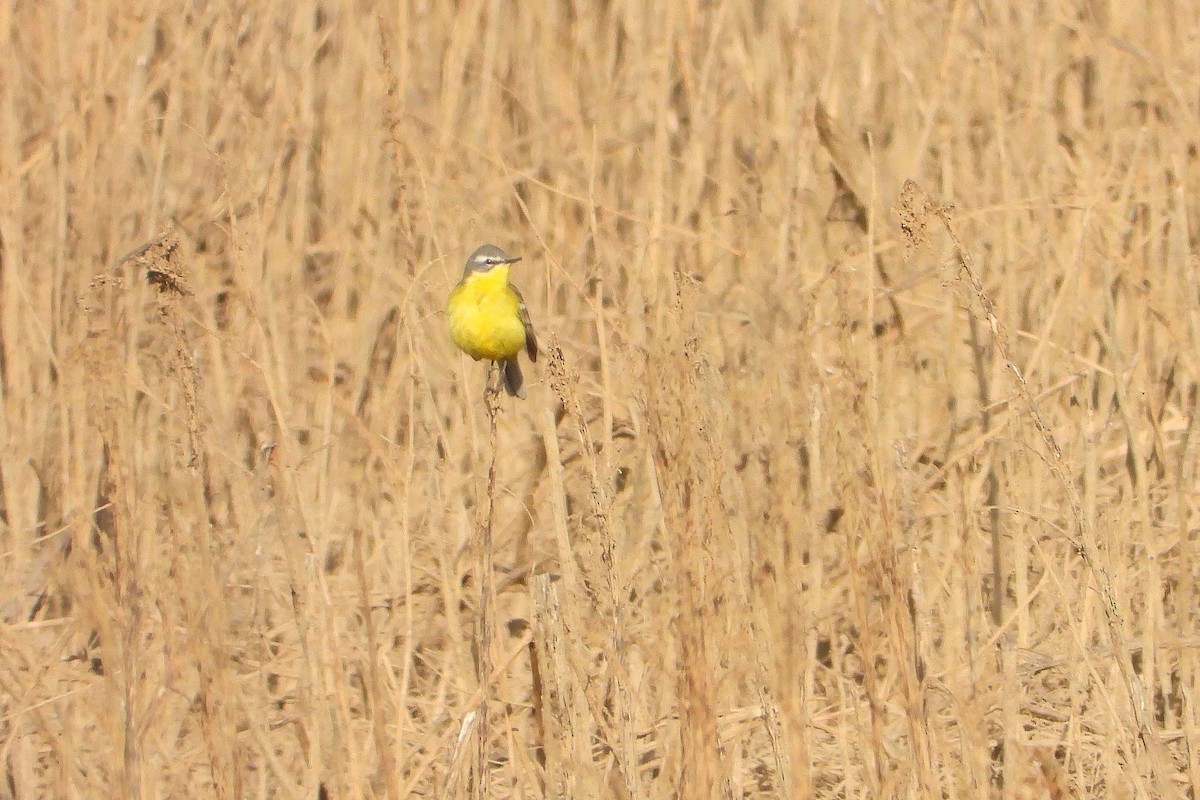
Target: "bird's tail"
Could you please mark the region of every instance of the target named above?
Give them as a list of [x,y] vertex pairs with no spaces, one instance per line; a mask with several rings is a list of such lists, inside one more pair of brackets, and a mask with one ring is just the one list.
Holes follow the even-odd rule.
[[509,395],[524,399],[526,396],[523,377],[517,358],[514,357],[502,362],[501,366],[503,374],[505,389]]

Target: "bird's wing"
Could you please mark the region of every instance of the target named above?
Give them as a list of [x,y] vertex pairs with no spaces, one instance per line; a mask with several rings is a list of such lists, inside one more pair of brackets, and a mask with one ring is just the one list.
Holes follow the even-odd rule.
[[533,325],[530,318],[526,304],[519,290],[510,286],[516,297],[519,303],[519,315],[525,331],[526,341],[526,350],[529,357],[532,362],[536,362],[538,351],[538,345]]

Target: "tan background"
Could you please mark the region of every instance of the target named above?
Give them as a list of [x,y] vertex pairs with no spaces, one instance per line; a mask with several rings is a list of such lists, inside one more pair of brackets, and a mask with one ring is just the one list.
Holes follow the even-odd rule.
[[[318,797],[543,797],[1178,797],[1199,780],[1196,432],[1200,307],[1196,276],[1200,7],[1186,3],[827,2],[523,3],[5,3],[0,25],[0,797]],[[452,350],[441,308],[468,252],[486,240],[525,257],[514,270],[545,346],[525,401],[503,403],[492,497],[496,594],[485,786],[475,780],[480,540],[491,449],[481,366]]]

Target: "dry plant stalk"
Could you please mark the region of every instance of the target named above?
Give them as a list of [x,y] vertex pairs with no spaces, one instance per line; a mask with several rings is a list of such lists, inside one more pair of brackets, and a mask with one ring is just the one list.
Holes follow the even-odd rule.
[[104,550],[111,548],[114,629],[106,632],[117,639],[101,641],[116,658],[108,659],[119,665],[112,678],[120,685],[121,725],[117,740],[121,742],[120,785],[124,797],[134,800],[144,795],[143,753],[140,732],[145,712],[144,686],[140,676],[145,644],[143,637],[146,609],[142,586],[144,541],[141,529],[133,523],[136,498],[129,460],[128,404],[122,379],[127,334],[126,319],[121,306],[122,280],[101,278],[93,282],[93,305],[88,336],[81,350],[81,361],[87,364],[83,382],[90,383],[91,417],[102,442],[102,468],[98,492],[99,507],[107,509],[97,521],[99,529],[109,538]]
[[[153,314],[148,321],[155,331],[146,338],[147,344],[166,343],[166,359],[151,351],[149,363],[161,369],[166,386],[176,386],[182,401],[181,412],[170,419],[164,441],[178,423],[187,433],[181,448],[171,441],[166,459],[169,472],[180,472],[179,488],[201,499],[210,470],[201,448],[202,427],[198,405],[199,382],[183,303],[192,297],[187,287],[187,266],[177,234],[170,229],[118,261],[113,273],[96,277],[85,305],[90,330],[80,352],[92,405],[92,419],[103,443],[94,522],[114,554],[113,580],[120,638],[120,668],[113,672],[123,685],[123,790],[127,797],[140,797],[146,789],[145,748],[153,720],[161,713],[162,698],[151,691],[153,664],[161,657],[174,654],[166,669],[194,668],[197,676],[196,717],[206,748],[213,787],[218,798],[242,796],[239,749],[235,738],[234,688],[230,682],[223,628],[227,620],[216,558],[207,526],[180,521],[173,504],[165,504],[162,534],[169,535],[173,544],[195,553],[194,560],[177,559],[170,569],[196,591],[150,601],[160,593],[161,565],[156,566],[151,556],[162,548],[158,541],[143,539],[133,519],[146,500],[130,462],[133,441],[125,376],[140,354],[130,328],[130,308],[141,302],[137,286],[147,284],[154,289]],[[186,626],[187,637],[154,634],[154,628],[178,616]],[[181,538],[189,530],[195,538]]]
[[[490,368],[485,400],[488,422],[488,464],[483,502],[477,504],[479,511],[477,522],[477,560],[479,591],[479,606],[477,616],[477,675],[479,698],[477,721],[477,745],[473,791],[477,798],[490,797],[491,790],[488,785],[490,769],[490,737],[491,729],[489,703],[492,692],[492,644],[495,634],[494,525],[495,521],[496,471],[498,440],[498,419],[503,378],[501,368],[497,365],[494,370]],[[494,371],[495,383],[491,380]]]
[[1131,747],[1148,766],[1161,797],[1175,797],[1178,793],[1168,777],[1169,761],[1147,708],[1145,688],[1131,661],[1133,651],[1124,632],[1124,621],[1118,596],[1110,578],[1102,563],[1099,545],[1074,482],[1068,474],[1061,448],[1054,433],[1045,422],[1033,393],[1013,357],[1011,339],[979,274],[972,256],[964,245],[953,220],[952,207],[934,203],[915,181],[910,180],[905,183],[900,200],[902,227],[909,242],[918,245],[923,237],[917,232],[925,230],[927,217],[931,215],[941,222],[953,245],[960,280],[964,280],[981,309],[991,329],[995,348],[1012,380],[1029,418],[1038,432],[1046,451],[1045,460],[1069,503],[1073,532],[1072,545],[1086,565],[1099,592],[1107,624],[1112,655],[1124,679],[1135,725],[1134,735],[1143,747]]
[[[219,577],[223,572],[217,559],[216,544],[208,525],[191,525],[195,533],[196,564],[187,566],[199,591],[185,597],[185,612],[197,632],[194,648],[200,679],[200,723],[209,755],[217,797],[233,799],[243,796],[240,749],[233,732],[238,727],[234,709],[236,692],[228,666],[230,657],[223,632],[229,618],[223,598],[225,587]],[[129,261],[155,290],[159,320],[169,332],[173,350],[168,367],[180,385],[183,402],[183,421],[188,435],[185,464],[198,495],[203,495],[210,468],[202,442],[203,426],[198,402],[199,378],[189,328],[189,316],[184,307],[185,302],[195,302],[189,286],[189,267],[176,231],[170,229],[133,254]]]
[[[596,604],[601,623],[605,625],[609,648],[608,663],[616,702],[607,702],[595,688],[586,693],[593,717],[603,728],[606,740],[612,745],[611,752],[620,782],[619,794],[635,798],[641,796],[641,780],[638,767],[639,759],[633,715],[633,700],[625,657],[627,637],[615,561],[616,542],[609,519],[611,497],[609,482],[601,476],[598,455],[585,418],[579,396],[579,374],[568,365],[556,336],[549,337],[547,366],[552,389],[566,411],[566,417],[574,424],[589,482],[589,501],[592,523],[582,529],[600,555],[600,573],[598,581],[590,569],[578,569],[581,581]],[[570,550],[568,533],[564,529],[559,533],[560,553]],[[591,686],[585,667],[580,662],[576,676]],[[572,551],[566,553],[571,564],[565,568],[570,576],[575,573],[574,555]],[[543,439],[551,438],[548,430]],[[550,446],[557,451],[557,443]]]
[[705,380],[706,364],[697,349],[695,329],[694,287],[684,274],[675,273],[676,293],[658,349],[651,354],[648,373],[656,376],[648,385],[646,404],[654,440],[654,458],[679,609],[676,618],[679,666],[676,689],[679,712],[681,763],[679,797],[689,800],[709,800],[728,794],[727,773],[717,734],[718,693],[710,642],[709,622],[713,583],[710,546],[719,523],[714,511],[721,490],[717,466],[722,461],[710,438],[715,424],[705,400],[716,388]]
[[542,574],[534,578],[531,588],[534,605],[534,641],[538,679],[535,684],[538,693],[534,700],[540,722],[546,773],[546,795],[552,797],[599,798],[603,788],[593,763],[590,732],[593,724],[583,689],[584,682],[574,667],[572,653],[578,632],[572,630],[567,622],[557,588],[550,575]]
[[381,648],[380,638],[370,598],[370,581],[367,573],[364,540],[364,531],[357,527],[353,533],[352,557],[359,586],[359,602],[367,639],[367,673],[369,689],[366,693],[366,701],[372,721],[372,731],[388,798],[394,800],[403,796],[400,786],[397,766],[390,744],[387,739],[386,686],[379,663]]

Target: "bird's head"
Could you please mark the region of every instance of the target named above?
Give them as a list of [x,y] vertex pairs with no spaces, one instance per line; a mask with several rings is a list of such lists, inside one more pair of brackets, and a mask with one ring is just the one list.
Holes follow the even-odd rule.
[[520,260],[521,256],[510,256],[503,250],[495,245],[485,244],[476,249],[467,259],[464,271],[464,276],[477,273],[485,273],[498,266],[514,263]]

